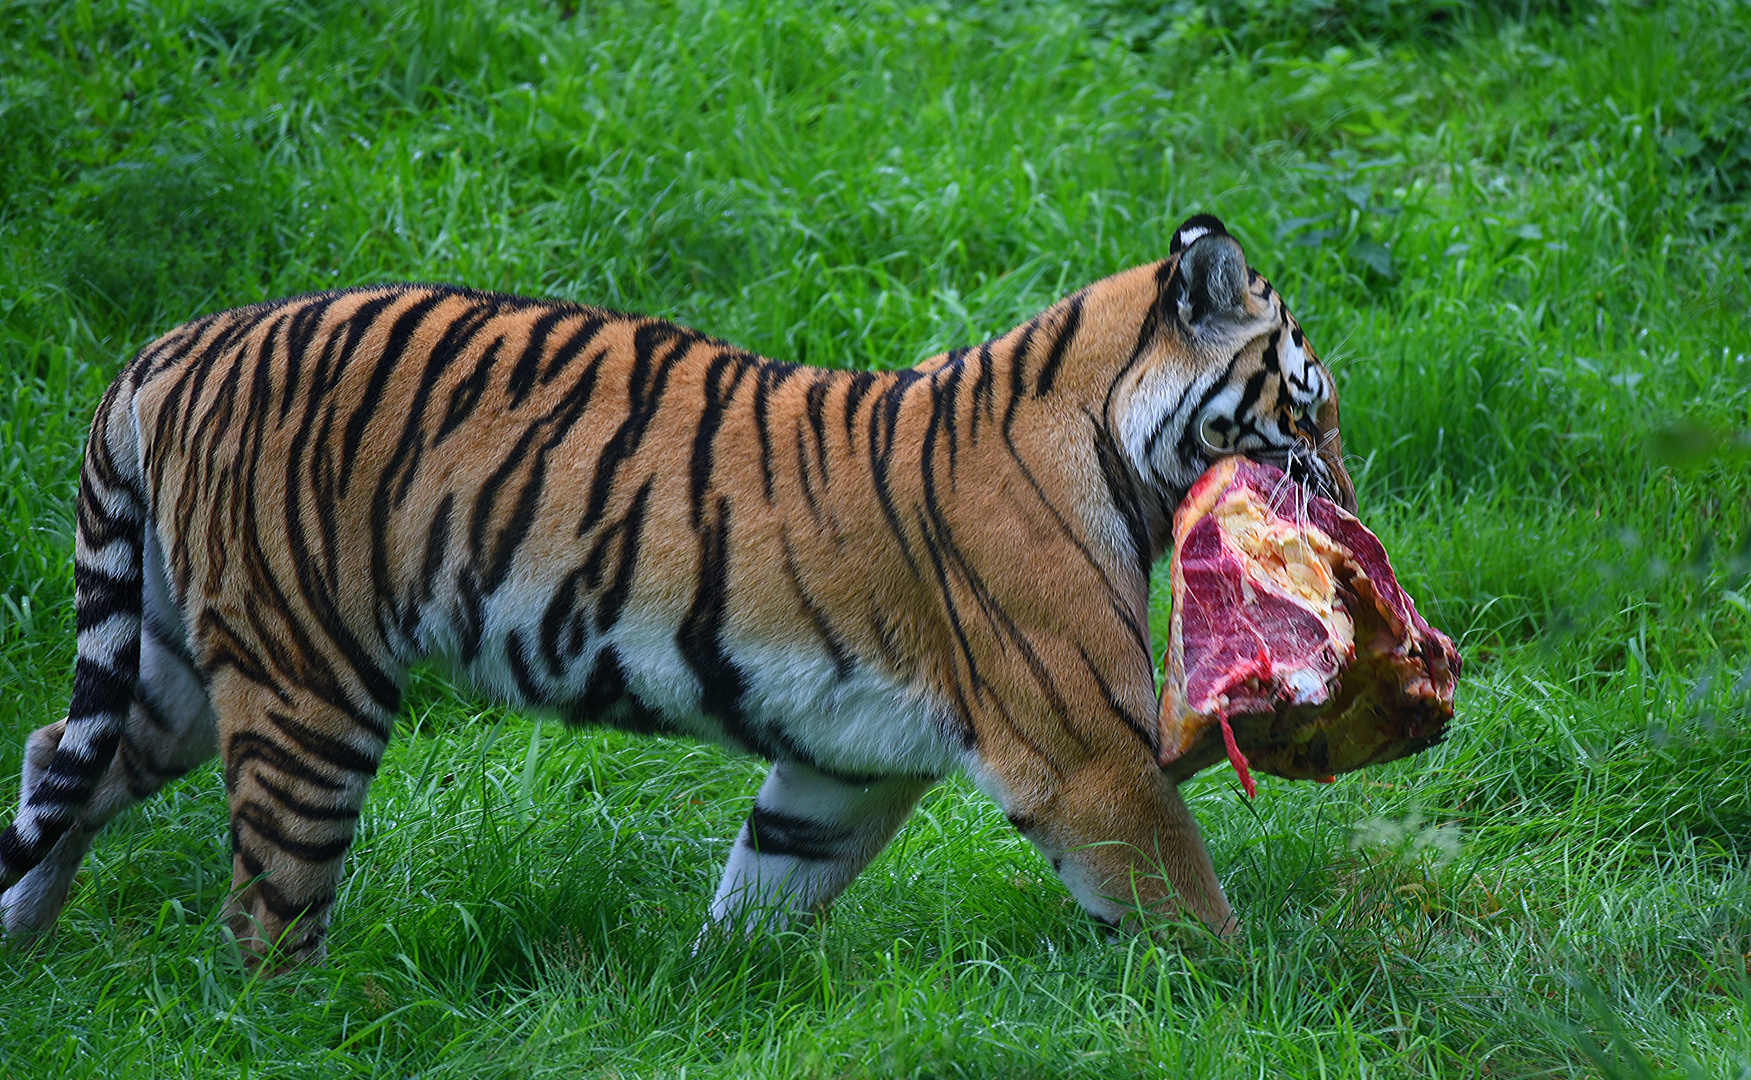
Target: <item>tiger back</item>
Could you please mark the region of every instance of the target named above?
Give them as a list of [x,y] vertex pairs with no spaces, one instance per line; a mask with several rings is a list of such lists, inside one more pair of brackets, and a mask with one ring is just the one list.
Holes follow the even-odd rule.
[[81,475],[75,555],[78,656],[68,718],[29,736],[18,815],[0,840],[0,911],[14,933],[51,926],[92,838],[113,815],[218,752],[224,765],[235,867],[228,922],[252,955],[319,960],[345,853],[398,712],[408,666],[438,660],[489,697],[575,722],[712,740],[773,761],[709,909],[717,924],[803,918],[827,905],[888,842],[923,792],[948,772],[965,771],[1040,850],[1089,914],[1114,926],[1143,911],[1184,912],[1223,932],[1235,924],[1189,810],[1155,763],[1155,700],[1147,615],[1150,567],[1169,539],[1172,510],[1213,457],[1236,452],[1274,461],[1353,506],[1338,439],[1335,391],[1282,302],[1213,217],[1177,229],[1168,258],[1089,285],[999,338],[895,372],[829,370],[769,361],[664,320],[436,285],[339,290],[224,312],[182,325],[140,351],[111,386],[95,417]]

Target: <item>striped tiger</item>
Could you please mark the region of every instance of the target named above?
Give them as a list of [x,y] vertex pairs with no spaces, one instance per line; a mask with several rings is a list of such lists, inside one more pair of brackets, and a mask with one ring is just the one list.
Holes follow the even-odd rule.
[[1173,509],[1213,458],[1236,452],[1275,462],[1352,507],[1332,382],[1283,303],[1216,218],[1200,214],[1174,232],[1169,257],[1086,286],[1001,337],[894,371],[826,370],[764,359],[669,322],[570,304],[422,284],[351,288],[227,311],[183,324],[139,351],[101,398],[82,463],[74,560],[78,656],[67,717],[28,736],[18,814],[0,840],[0,908],[11,933],[52,926],[93,837],[116,814],[217,753],[225,771],[234,880],[225,918],[252,960],[320,961],[344,858],[397,716],[409,664],[436,659],[490,697],[577,723],[711,740],[772,761],[709,908],[712,925],[806,920],[829,904],[887,843],[927,788],[957,769],[993,798],[1095,920],[1131,928],[1148,912],[1193,916],[1220,933],[1236,925],[1192,814],[1157,762],[1156,699],[1147,619],[1150,569],[1169,541]]

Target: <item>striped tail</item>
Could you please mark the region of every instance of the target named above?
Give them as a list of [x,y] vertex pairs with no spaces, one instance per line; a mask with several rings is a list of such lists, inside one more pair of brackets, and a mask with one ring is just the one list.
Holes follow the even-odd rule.
[[25,764],[19,814],[0,838],[0,891],[9,888],[45,858],[77,820],[115,758],[139,675],[142,604],[142,547],[145,512],[132,460],[119,469],[105,437],[112,401],[99,410],[87,445],[78,499],[75,562],[77,656],[72,696],[60,741],[45,769]]

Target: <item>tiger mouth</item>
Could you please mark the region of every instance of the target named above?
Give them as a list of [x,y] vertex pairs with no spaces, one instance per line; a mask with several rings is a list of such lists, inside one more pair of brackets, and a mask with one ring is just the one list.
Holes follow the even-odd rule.
[[1340,488],[1325,460],[1315,451],[1300,447],[1288,447],[1254,452],[1243,456],[1273,466],[1283,472],[1287,478],[1311,494],[1330,500],[1353,514],[1356,509],[1354,497]]

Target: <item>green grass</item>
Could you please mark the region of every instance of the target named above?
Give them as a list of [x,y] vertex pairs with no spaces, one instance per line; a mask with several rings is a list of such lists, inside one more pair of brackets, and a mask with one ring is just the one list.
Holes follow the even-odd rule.
[[1218,769],[1187,786],[1246,932],[1239,944],[1107,942],[991,805],[963,782],[945,783],[814,932],[691,948],[720,863],[758,784],[758,764],[687,743],[565,731],[480,707],[424,674],[366,809],[325,967],[264,982],[241,973],[212,922],[229,878],[220,777],[205,768],[108,830],[44,950],[0,949],[0,1076],[529,1076],[1751,1076],[1751,248],[1751,8],[1725,0],[1680,6],[1341,0],[969,5],[628,3],[347,4],[328,0],[0,0],[0,787],[13,792],[24,735],[65,708],[72,655],[71,510],[79,448],[96,397],[133,347],[201,311],[338,284],[412,278],[560,296],[671,316],[775,357],[892,367],[1010,326],[1074,286],[1164,253],[1169,229],[1190,212],[1220,213],[1336,366],[1363,510],[1431,619],[1460,639],[1467,661],[1454,737],[1427,755],[1320,786],[1266,780],[1252,805]]

